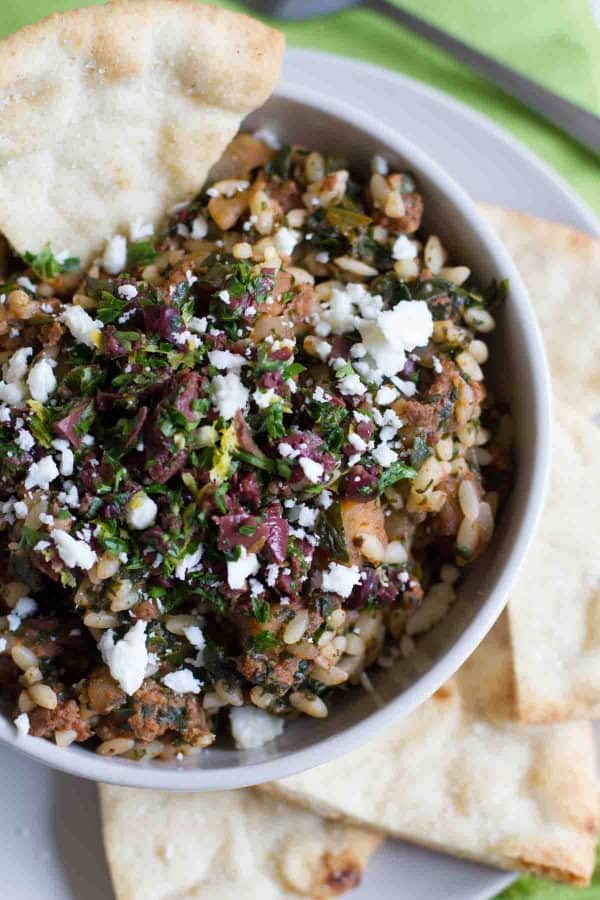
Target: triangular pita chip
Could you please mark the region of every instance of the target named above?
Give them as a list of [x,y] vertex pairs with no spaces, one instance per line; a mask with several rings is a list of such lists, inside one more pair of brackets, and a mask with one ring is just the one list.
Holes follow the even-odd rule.
[[552,374],[554,394],[588,417],[598,416],[600,412],[600,257],[600,240],[567,227],[526,215],[482,204],[481,209],[490,224],[495,227],[517,265],[529,291],[542,332]]
[[105,848],[117,900],[262,900],[297,900],[308,897],[316,899],[337,896],[357,885],[370,855],[382,840],[381,836],[369,830],[326,821],[311,813],[250,790],[198,794],[168,793],[100,786]]
[[555,398],[554,415],[553,465],[549,491],[537,535],[510,599],[509,606],[520,718],[530,722],[550,722],[567,718],[600,717],[600,440],[597,416],[600,409],[600,241],[559,225],[499,209],[485,208],[486,215],[508,247],[527,284],[542,330],[550,364]]
[[40,251],[48,241],[56,254],[65,251],[87,263],[103,242],[117,232],[126,233],[133,220],[155,225],[174,204],[192,198],[202,186],[210,168],[238,130],[241,119],[264,102],[274,87],[281,66],[284,38],[278,32],[250,18],[191,0],[131,0],[57,14],[21,30],[0,43],[0,229],[19,253]]
[[271,793],[333,818],[383,830],[388,834],[441,851],[509,869],[537,872],[576,884],[586,884],[593,870],[598,823],[594,751],[590,723],[576,722],[550,726],[523,726],[506,718],[513,712],[511,655],[504,618],[455,677],[420,708],[363,747],[334,762],[266,786]]

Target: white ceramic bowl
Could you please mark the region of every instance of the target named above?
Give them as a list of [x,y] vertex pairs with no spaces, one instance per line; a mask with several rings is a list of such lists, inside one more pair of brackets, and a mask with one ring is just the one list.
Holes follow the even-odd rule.
[[410,122],[381,123],[340,102],[302,88],[285,86],[245,124],[252,130],[266,125],[287,141],[301,143],[348,160],[353,167],[367,171],[370,158],[378,152],[400,168],[414,172],[425,199],[425,230],[438,234],[457,260],[468,265],[482,285],[497,277],[510,279],[510,294],[494,334],[493,349],[487,375],[498,394],[510,400],[514,412],[518,461],[515,485],[488,552],[468,569],[457,600],[446,617],[417,644],[417,652],[391,669],[374,671],[371,677],[379,700],[358,689],[340,697],[325,721],[305,717],[287,726],[283,735],[263,748],[246,752],[228,748],[209,749],[179,763],[135,763],[124,759],[103,757],[75,745],[60,750],[51,742],[27,736],[18,738],[14,726],[5,718],[0,720],[0,738],[39,761],[72,774],[104,782],[157,789],[199,791],[236,788],[276,779],[330,760],[367,740],[388,724],[408,714],[450,677],[481,641],[502,610],[533,533],[542,504],[549,462],[550,430],[550,383],[542,342],[522,280],[507,253],[466,194],[423,151],[404,138],[402,131],[410,131]]

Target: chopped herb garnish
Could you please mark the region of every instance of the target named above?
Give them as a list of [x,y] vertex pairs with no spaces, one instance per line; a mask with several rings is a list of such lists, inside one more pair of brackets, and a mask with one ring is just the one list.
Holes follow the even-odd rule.
[[25,261],[39,277],[46,280],[50,280],[63,273],[72,271],[78,269],[80,265],[80,260],[75,257],[69,257],[62,259],[58,259],[53,253],[51,249],[50,244],[46,244],[39,253],[26,252],[23,257]]

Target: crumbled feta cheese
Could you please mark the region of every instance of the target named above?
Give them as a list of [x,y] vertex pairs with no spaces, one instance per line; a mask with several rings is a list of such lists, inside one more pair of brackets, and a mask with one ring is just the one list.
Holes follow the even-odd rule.
[[14,608],[7,616],[8,625],[10,631],[17,631],[23,620],[35,614],[38,608],[37,602],[32,598],[26,596],[19,599]]
[[316,502],[320,507],[324,509],[328,509],[332,505],[333,501],[333,497],[332,492],[327,490],[323,490],[316,498]]
[[398,454],[387,445],[385,444],[381,444],[372,451],[372,455],[375,460],[382,468],[386,468],[398,460]]
[[26,596],[20,598],[15,605],[14,610],[18,616],[22,619],[26,618],[34,614],[37,610],[38,604],[33,598]]
[[330,260],[330,254],[326,251],[321,251],[315,255],[315,261],[322,264],[327,264]]
[[11,417],[10,408],[4,404],[0,406],[0,423],[5,423],[9,422]]
[[266,409],[274,404],[282,401],[282,398],[277,394],[273,388],[269,388],[265,390],[258,389],[253,392],[252,397],[255,403],[259,409]]
[[242,356],[231,352],[227,350],[213,350],[208,353],[208,358],[211,365],[220,370],[225,370],[229,369],[234,371],[238,371],[249,362]]
[[399,395],[397,388],[385,385],[378,389],[375,398],[376,403],[382,406],[387,406],[396,400]]
[[21,382],[24,378],[28,368],[28,360],[32,355],[33,351],[31,347],[22,347],[13,353],[8,363],[5,368],[4,377],[6,382],[10,384],[15,384]]
[[327,571],[322,571],[322,585],[323,591],[327,592],[336,593],[345,598],[349,597],[353,589],[360,581],[360,570],[357,565],[347,566],[334,562],[330,562]]
[[433,319],[427,303],[423,301],[406,301],[402,300],[391,310],[381,313],[378,320],[382,328],[400,341],[406,351],[411,351],[417,347],[426,346],[433,332]]
[[396,260],[412,260],[416,258],[418,254],[418,249],[416,243],[408,238],[405,234],[401,234],[395,241],[392,248],[392,257]]
[[235,372],[231,372],[223,376],[219,374],[212,379],[211,390],[212,401],[219,413],[224,419],[229,420],[233,418],[238,410],[246,407],[248,400],[249,393],[246,387],[242,383],[240,377]]
[[147,657],[147,661],[144,673],[144,678],[150,677],[155,674],[159,670],[160,666],[160,658],[157,654],[152,652],[148,652]]
[[273,563],[267,565],[266,570],[267,585],[270,587],[274,587],[276,583],[278,576],[279,572],[279,568],[277,564]]
[[311,528],[315,526],[319,514],[319,510],[311,508],[303,503],[299,508],[298,523],[302,528]]
[[379,154],[375,154],[371,160],[371,168],[372,172],[380,175],[385,176],[389,173],[389,165],[387,161],[384,157]]
[[116,289],[119,296],[123,299],[127,300],[131,300],[135,298],[138,294],[137,288],[133,285],[129,284],[121,285]]
[[249,583],[251,596],[256,597],[265,592],[265,586],[258,580],[254,578],[250,578]]
[[173,672],[169,673],[161,679],[162,683],[176,694],[181,695],[188,693],[196,694],[200,693],[202,686],[201,682],[196,678],[190,669],[180,669]]
[[2,653],[6,650],[8,643],[7,645],[7,640],[4,638],[0,638],[0,653]]
[[278,446],[278,451],[280,455],[284,458],[295,458],[299,456],[299,451],[293,448],[289,443],[285,442],[281,442]]
[[348,441],[359,453],[363,453],[367,449],[367,445],[365,441],[357,434],[353,432],[348,435]]
[[65,531],[58,529],[53,529],[50,533],[51,538],[54,540],[59,556],[68,568],[73,568],[78,567],[88,571],[94,565],[97,560],[97,555],[93,549],[83,540],[77,540]]
[[22,501],[17,501],[14,505],[13,509],[15,516],[19,519],[25,519],[28,513],[28,508],[26,504]]
[[299,463],[303,471],[306,478],[312,483],[318,483],[324,475],[324,468],[322,464],[310,459],[307,457],[299,457]]
[[385,551],[384,562],[391,565],[398,565],[406,562],[408,557],[407,552],[403,544],[399,541],[390,541]]
[[264,127],[254,132],[254,137],[268,146],[270,149],[277,150],[281,149],[282,145],[281,141],[274,131],[267,127]]
[[278,229],[273,238],[276,249],[282,256],[290,257],[301,238],[300,232],[283,226]]
[[343,396],[361,396],[367,392],[367,387],[362,382],[358,374],[352,373],[345,376],[338,381],[337,384],[338,389]]
[[60,473],[67,478],[73,474],[74,466],[74,456],[73,452],[70,448],[68,441],[61,439],[54,439],[52,443],[53,448],[59,451],[61,454]]
[[138,619],[121,640],[115,641],[113,629],[108,629],[103,635],[98,643],[98,648],[105,663],[108,667],[112,676],[116,680],[127,695],[132,695],[137,691],[143,682],[148,661],[148,653],[146,647],[146,622]]
[[246,190],[249,186],[249,182],[245,180],[224,179],[226,180],[219,182],[219,187],[214,185],[207,190],[206,192],[209,197],[213,197],[224,196],[229,198],[233,196],[237,193]]
[[[326,323],[334,333],[340,334],[354,330],[357,322],[357,316],[354,310],[353,302],[354,298],[351,290],[339,288],[333,288],[329,301],[321,311],[321,321]],[[346,287],[350,288],[350,284]]]
[[33,283],[31,279],[26,276],[19,276],[16,280],[18,285],[25,288],[32,293],[35,294],[37,293],[37,285]]
[[206,640],[201,628],[197,625],[191,625],[184,628],[184,634],[187,640],[198,650],[203,650],[206,646]]
[[313,399],[317,402],[322,403],[326,403],[330,401],[331,397],[321,386],[317,386],[314,391],[313,395]]
[[30,729],[30,722],[29,718],[27,714],[23,712],[14,719],[14,723],[16,727],[19,737],[22,737],[28,734]]
[[67,507],[74,508],[79,507],[79,498],[77,486],[71,484],[65,491],[61,491],[58,495],[58,499],[60,503],[64,503]]
[[27,382],[31,395],[33,399],[42,403],[46,402],[51,394],[56,390],[57,382],[50,362],[46,359],[42,358],[35,363],[31,368],[28,375]]
[[403,380],[396,378],[394,382],[400,391],[404,396],[411,397],[415,395],[417,390],[417,386],[413,381]]
[[381,425],[380,436],[381,441],[386,442],[391,440],[396,436],[398,429],[402,426],[402,422],[392,409],[387,409],[381,419],[379,424]]
[[29,468],[24,483],[26,490],[30,490],[36,487],[47,489],[52,481],[56,479],[59,475],[59,471],[52,457],[48,455],[37,462],[32,463]]
[[124,236],[120,235],[116,235],[107,241],[102,260],[103,268],[110,274],[115,275],[120,273],[125,268],[127,261],[127,242]]
[[194,333],[199,334],[204,334],[207,329],[207,321],[206,317],[199,318],[195,316],[190,318],[189,322],[187,324],[188,329]]
[[358,359],[364,358],[366,356],[367,350],[361,342],[357,342],[352,346],[350,350],[350,354],[353,358]]
[[231,732],[238,749],[253,749],[261,747],[283,733],[285,722],[283,718],[272,715],[262,710],[250,706],[232,707],[230,713]]
[[175,575],[177,579],[184,580],[189,572],[194,570],[198,565],[202,558],[203,550],[203,546],[199,545],[193,552],[184,556],[177,564],[175,570]]
[[104,327],[104,323],[100,320],[95,320],[80,306],[73,305],[65,307],[59,318],[67,327],[73,337],[78,341],[91,348],[97,349],[100,346],[101,340],[100,330]]
[[27,429],[19,429],[15,442],[23,451],[27,452],[33,448],[35,444],[35,440],[31,434]]
[[12,406],[19,406],[23,401],[25,397],[25,391],[22,383],[7,383],[4,381],[0,381],[0,400]]
[[45,524],[50,526],[54,524],[54,516],[46,513],[41,512],[39,515],[39,519],[42,524]]
[[143,530],[150,527],[155,522],[157,513],[157,504],[143,491],[137,491],[131,498],[127,504],[126,511],[126,516],[127,522],[131,528],[138,530]]
[[146,239],[154,234],[154,226],[150,223],[144,223],[141,218],[135,218],[130,224],[130,242],[137,242]]
[[318,356],[322,361],[326,361],[330,354],[332,349],[332,345],[328,342],[324,340],[319,340],[314,343],[314,349]]
[[406,359],[405,352],[427,343],[433,331],[433,320],[429,309],[425,301],[401,301],[392,309],[379,313],[376,320],[362,323],[358,326],[366,349],[380,371],[387,376],[395,375],[403,369]]
[[246,585],[246,580],[249,576],[256,575],[260,567],[256,554],[252,553],[248,554],[245,547],[240,547],[240,556],[236,561],[227,561],[227,579],[229,587],[234,590],[245,589]]
[[201,215],[197,215],[192,222],[191,237],[194,239],[201,240],[206,237],[208,230],[207,220]]

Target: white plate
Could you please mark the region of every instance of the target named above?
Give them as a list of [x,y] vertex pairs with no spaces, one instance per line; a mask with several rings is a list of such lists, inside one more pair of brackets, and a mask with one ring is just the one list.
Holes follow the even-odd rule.
[[[419,83],[372,66],[314,52],[293,50],[287,53],[284,77],[335,95],[393,124],[405,121],[407,136],[427,150],[475,199],[495,203],[560,222],[600,236],[600,226],[589,208],[540,160],[500,129],[455,101]],[[51,770],[0,746],[0,803],[5,812],[0,829],[2,852],[2,895],[20,900],[111,900],[112,894],[103,854],[95,785]],[[374,857],[363,884],[352,896],[353,900],[487,900],[513,880],[511,875],[389,840]]]

